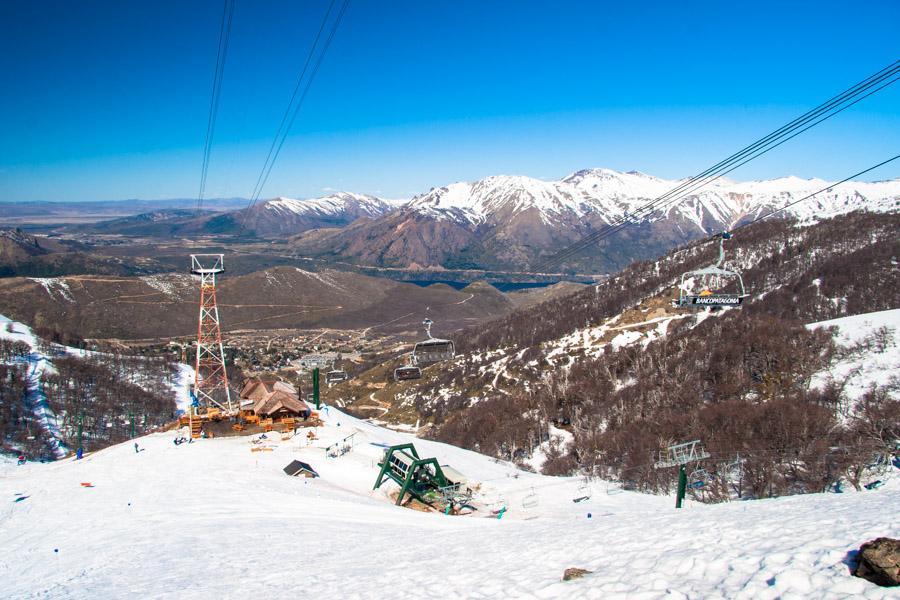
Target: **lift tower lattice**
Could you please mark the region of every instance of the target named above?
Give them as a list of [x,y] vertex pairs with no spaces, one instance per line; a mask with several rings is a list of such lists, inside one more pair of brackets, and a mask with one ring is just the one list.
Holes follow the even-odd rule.
[[230,414],[233,410],[225,363],[225,358],[216,299],[216,275],[225,272],[223,254],[191,254],[191,274],[200,277],[200,293],[198,331],[195,367],[195,401],[200,409],[208,409],[215,406]]

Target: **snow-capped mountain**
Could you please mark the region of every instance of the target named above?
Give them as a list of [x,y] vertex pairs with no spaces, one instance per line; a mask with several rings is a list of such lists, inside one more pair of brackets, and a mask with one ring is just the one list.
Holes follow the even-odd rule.
[[[674,199],[697,186],[682,180],[666,180],[634,171],[623,173],[608,169],[591,169],[576,172],[558,181],[547,181],[521,176],[493,176],[471,183],[462,182],[435,189],[413,199],[408,205],[409,209],[439,219],[447,219],[476,226],[495,224],[523,212],[536,211],[539,218],[548,225],[564,221],[569,217],[586,218],[594,217],[605,223],[615,222],[647,203],[683,185],[682,191],[670,197]],[[681,217],[702,228],[706,216],[727,227],[784,205],[829,186],[829,182],[819,179],[803,179],[791,176],[767,181],[735,182],[724,179],[713,181],[682,199],[652,213],[638,215],[650,221]],[[788,209],[784,213],[804,220],[814,216],[825,218],[866,207],[878,211],[896,210],[900,205],[900,179],[873,183],[849,182]]]
[[342,227],[360,218],[374,219],[393,211],[396,206],[372,196],[347,192],[337,192],[321,198],[302,200],[280,197],[260,203],[251,208],[230,215],[235,219],[246,223],[246,227],[260,237],[276,237],[293,235],[312,229],[335,227]]
[[[493,176],[474,182],[461,182],[438,188],[416,197],[397,211],[328,236],[299,241],[306,251],[336,253],[379,265],[507,268],[522,270],[586,235],[627,218],[635,224],[605,243],[603,260],[568,264],[597,271],[619,268],[632,259],[653,256],[678,244],[715,231],[728,229],[829,186],[825,180],[788,177],[765,181],[735,182],[721,178],[697,190],[688,182],[662,179],[634,171],[625,173],[607,169],[580,170],[556,182],[521,176]],[[873,183],[847,182],[778,213],[803,220],[829,217],[860,209],[882,212],[900,210],[900,179]],[[652,211],[639,212],[639,208],[681,186],[681,191]]]

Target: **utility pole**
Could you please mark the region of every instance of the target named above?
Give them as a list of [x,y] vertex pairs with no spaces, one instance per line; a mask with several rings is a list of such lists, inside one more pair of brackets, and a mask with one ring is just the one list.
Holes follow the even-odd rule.
[[320,369],[316,366],[312,371],[312,375],[313,397],[316,409],[318,410],[320,407],[319,375]]
[[83,455],[83,446],[82,442],[83,438],[83,425],[84,413],[83,409],[79,414],[78,433],[78,447],[76,453],[77,459],[81,459]]
[[681,508],[686,494],[687,478],[685,467],[682,463],[681,465],[679,465],[677,494],[676,499],[676,508]]

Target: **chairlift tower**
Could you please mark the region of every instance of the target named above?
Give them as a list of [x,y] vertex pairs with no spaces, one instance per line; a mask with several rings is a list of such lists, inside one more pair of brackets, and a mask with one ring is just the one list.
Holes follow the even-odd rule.
[[669,468],[679,466],[679,473],[678,486],[676,500],[676,508],[681,508],[686,493],[687,481],[687,477],[685,466],[690,463],[699,461],[710,457],[710,454],[703,449],[700,440],[692,441],[673,445],[668,447],[667,452],[667,458],[659,460],[655,465],[658,468]]
[[225,271],[223,254],[191,254],[191,274],[200,277],[200,292],[198,330],[195,366],[195,380],[194,393],[197,404],[200,409],[208,409],[215,406],[230,414],[234,412],[229,390],[216,296],[216,276]]

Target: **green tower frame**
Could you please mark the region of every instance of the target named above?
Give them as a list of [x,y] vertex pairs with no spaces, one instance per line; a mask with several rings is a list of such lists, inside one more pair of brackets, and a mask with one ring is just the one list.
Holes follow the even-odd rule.
[[[407,493],[427,504],[423,494],[430,489],[438,489],[449,485],[438,462],[435,458],[421,459],[412,442],[389,447],[384,454],[383,460],[379,463],[380,471],[373,490],[378,489],[383,483],[386,477],[400,485],[401,489],[396,502],[398,506],[402,504],[403,499]],[[406,460],[391,461],[395,454],[403,455]],[[397,471],[391,468],[392,464],[398,465]],[[404,473],[399,464],[407,466]],[[433,467],[433,474],[427,467]]]

